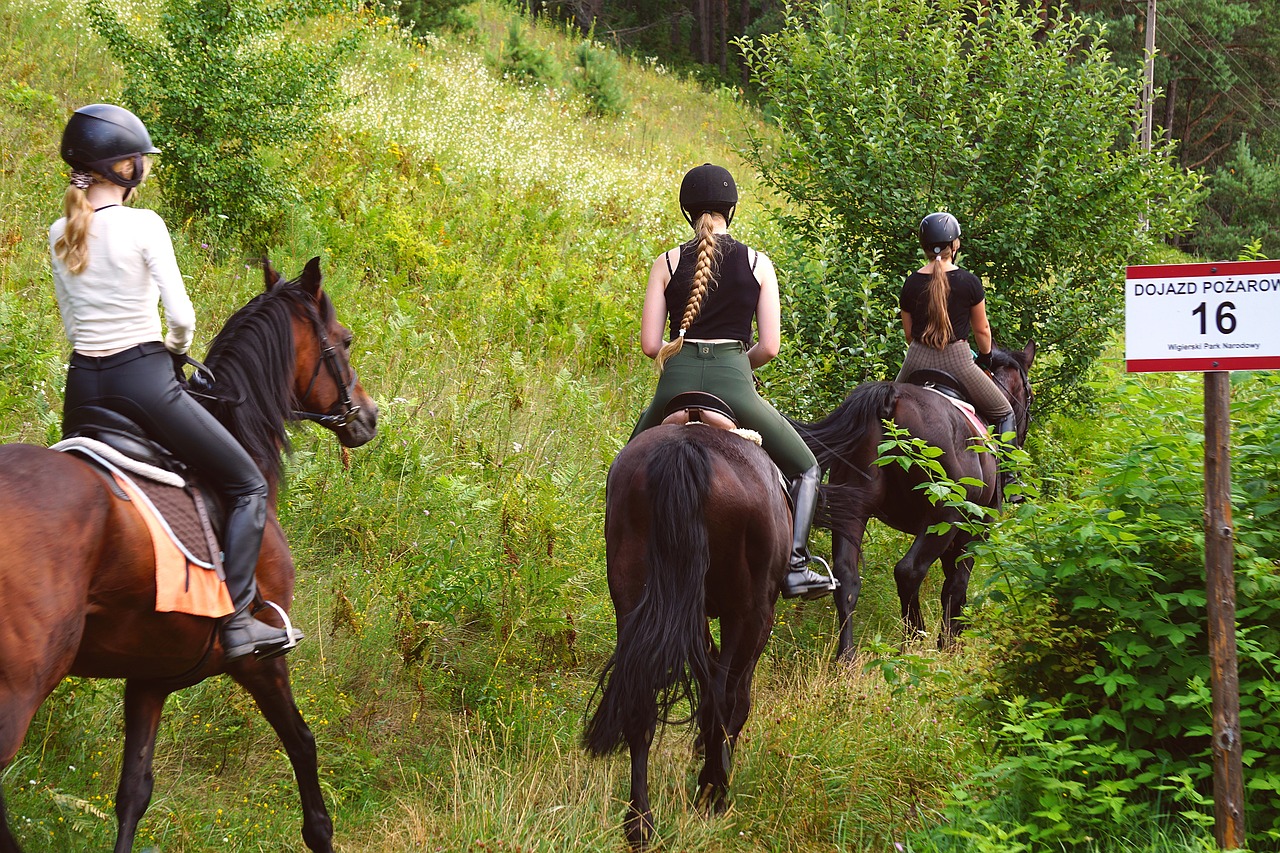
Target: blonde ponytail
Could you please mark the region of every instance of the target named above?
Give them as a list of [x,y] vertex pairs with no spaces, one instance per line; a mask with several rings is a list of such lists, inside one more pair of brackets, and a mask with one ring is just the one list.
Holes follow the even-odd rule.
[[675,338],[662,346],[655,360],[656,370],[661,373],[667,360],[681,350],[685,333],[699,315],[706,293],[713,281],[719,258],[719,248],[715,238],[716,221],[711,213],[704,212],[698,217],[695,227],[698,244],[698,254],[693,279],[678,332]]
[[88,244],[89,230],[94,211],[88,200],[86,191],[73,185],[68,185],[62,205],[67,223],[63,233],[55,242],[54,249],[56,255],[72,274],[80,274],[86,269],[88,261]]
[[[70,273],[78,275],[86,269],[89,257],[88,241],[94,210],[87,197],[88,188],[101,180],[97,173],[85,170],[73,169],[72,180],[64,194],[63,207],[66,224],[63,234],[55,241],[54,251],[58,259],[62,261]],[[150,158],[138,156],[133,158],[119,160],[109,166],[113,172],[126,180],[133,180],[141,169],[139,182],[147,176],[150,170]],[[126,190],[123,200],[127,201],[133,192],[133,187]]]
[[932,348],[941,350],[951,343],[953,328],[948,310],[950,288],[949,277],[943,265],[952,257],[952,245],[946,245],[941,251],[934,254],[930,270],[930,278],[927,289],[929,303],[928,320],[919,338],[922,343]]

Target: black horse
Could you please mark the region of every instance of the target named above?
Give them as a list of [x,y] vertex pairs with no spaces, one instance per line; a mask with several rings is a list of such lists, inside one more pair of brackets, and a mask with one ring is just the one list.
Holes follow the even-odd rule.
[[[892,382],[872,382],[858,386],[834,412],[816,424],[795,423],[829,477],[829,484],[849,491],[854,500],[845,502],[858,509],[839,518],[819,519],[833,531],[833,572],[840,584],[834,593],[840,628],[837,656],[846,657],[854,651],[851,619],[861,588],[862,539],[868,519],[873,516],[896,529],[914,536],[913,544],[893,569],[907,631],[918,636],[926,631],[917,594],[930,566],[941,557],[945,576],[941,594],[942,624],[941,647],[958,635],[973,561],[966,550],[975,535],[964,528],[965,516],[953,506],[932,503],[918,487],[928,479],[919,466],[875,465],[886,434],[882,423],[888,419],[912,436],[944,451],[939,460],[951,481],[981,481],[983,486],[967,485],[967,500],[982,507],[998,509],[1003,498],[994,454],[973,449],[981,443],[980,430],[941,393],[916,385]],[[1027,376],[1037,350],[1033,341],[1019,352],[993,348],[992,377],[1013,406],[1016,420],[1015,444],[1021,446],[1026,436],[1032,392]],[[945,531],[929,528],[946,523]]]
[[[727,431],[701,425],[665,425],[646,430],[624,447],[611,467],[607,483],[605,531],[609,587],[617,618],[617,647],[600,677],[599,703],[584,732],[584,748],[601,756],[628,745],[631,759],[631,798],[624,830],[632,848],[648,847],[655,829],[648,796],[648,755],[657,724],[666,723],[685,700],[697,720],[705,762],[699,777],[700,797],[717,811],[726,801],[732,748],[749,714],[751,677],[768,638],[790,548],[791,520],[778,472],[762,448]],[[720,619],[720,648],[712,642],[707,619]]]

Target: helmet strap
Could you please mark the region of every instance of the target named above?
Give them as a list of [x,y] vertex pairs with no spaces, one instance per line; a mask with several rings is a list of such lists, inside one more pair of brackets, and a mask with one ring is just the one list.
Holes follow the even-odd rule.
[[[101,175],[112,183],[130,190],[137,187],[142,181],[144,176],[144,162],[143,157],[139,152],[127,155],[84,164],[89,169]],[[134,178],[127,179],[118,174],[112,167],[115,163],[132,157],[134,168]]]

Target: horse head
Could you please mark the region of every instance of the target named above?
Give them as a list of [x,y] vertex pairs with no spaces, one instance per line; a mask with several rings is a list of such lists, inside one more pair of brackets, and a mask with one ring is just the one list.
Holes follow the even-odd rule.
[[370,441],[376,433],[378,407],[362,387],[350,362],[353,333],[338,320],[332,303],[322,286],[319,257],[309,260],[299,278],[289,282],[264,259],[264,281],[267,294],[281,287],[298,287],[311,298],[304,301],[307,310],[294,313],[292,318],[295,347],[295,364],[292,386],[296,407],[292,417],[313,421],[332,431],[344,447],[358,447]]
[[1034,397],[1034,392],[1029,381],[1029,372],[1036,353],[1035,341],[1029,341],[1022,350],[1007,350],[997,347],[992,347],[992,377],[996,384],[1008,398],[1014,410],[1016,429],[1016,445],[1020,447],[1024,444],[1031,419],[1030,407]]

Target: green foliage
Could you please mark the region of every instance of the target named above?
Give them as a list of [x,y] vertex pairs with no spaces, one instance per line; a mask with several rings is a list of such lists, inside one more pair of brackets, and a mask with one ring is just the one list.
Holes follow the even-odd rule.
[[[1211,776],[1210,665],[1204,619],[1202,440],[1189,381],[1158,383],[1131,379],[1103,396],[1103,402],[1131,413],[1128,419],[1113,419],[1105,439],[1093,432],[1095,478],[1076,496],[1023,507],[978,549],[999,566],[987,589],[975,632],[991,641],[990,692],[1006,758],[993,772],[1018,778],[1024,790],[1012,793],[1037,841],[1073,844],[1105,825],[1128,822],[1145,808],[1204,822]],[[1280,485],[1280,407],[1276,403],[1277,380],[1266,374],[1236,374],[1234,416],[1242,423],[1233,436],[1233,495],[1239,689],[1249,831],[1257,838],[1280,843],[1280,656]],[[1060,750],[1072,742],[1080,746],[1068,756]]]
[[575,70],[571,78],[573,86],[587,101],[591,112],[599,116],[616,116],[622,114],[626,107],[626,99],[621,85],[620,64],[612,51],[590,40],[579,43],[574,52]]
[[465,31],[474,27],[474,20],[467,10],[470,0],[379,0],[379,7],[391,14],[403,25],[419,36],[447,31]]
[[497,58],[497,67],[503,75],[525,84],[553,87],[558,86],[563,74],[553,51],[548,47],[541,46],[528,32],[518,19],[513,19],[509,25],[507,37]]
[[301,144],[312,139],[328,113],[344,103],[338,86],[342,60],[353,53],[359,42],[357,30],[328,40],[294,38],[291,29],[317,25],[319,16],[347,8],[345,0],[166,0],[154,33],[123,20],[104,0],[87,0],[86,11],[93,25],[127,73],[123,102],[141,116],[163,153],[160,172],[168,201],[184,218],[206,223],[211,230],[242,239],[253,250],[265,249],[301,199],[293,178]]
[[965,263],[987,283],[987,306],[999,344],[1019,347],[1033,337],[1049,357],[1037,378],[1041,404],[1049,410],[1064,404],[1118,316],[1124,266],[1160,238],[1186,230],[1197,199],[1199,180],[1182,172],[1162,145],[1144,154],[1133,135],[1138,79],[1112,64],[1095,26],[1066,13],[1044,24],[1037,11],[1009,2],[820,3],[803,0],[790,6],[784,30],[742,45],[748,62],[763,90],[779,134],[755,139],[749,157],[765,179],[796,207],[782,214],[783,228],[799,236],[817,275],[795,298],[797,349],[810,354],[799,376],[807,388],[833,383],[847,390],[850,371],[865,379],[894,375],[905,342],[896,327],[901,277],[921,264],[915,226],[930,210],[949,209],[963,222]]
[[1231,149],[1230,157],[1209,179],[1210,194],[1205,203],[1205,213],[1199,226],[1188,241],[1189,248],[1200,256],[1214,260],[1234,259],[1246,253],[1261,259],[1280,257],[1280,158],[1261,156],[1255,152],[1247,137],[1241,137]]

